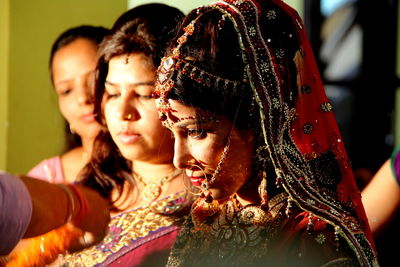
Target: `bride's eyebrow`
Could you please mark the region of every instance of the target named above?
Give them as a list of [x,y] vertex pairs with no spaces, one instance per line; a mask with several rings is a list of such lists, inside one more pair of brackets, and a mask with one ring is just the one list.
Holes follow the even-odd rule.
[[174,124],[173,123],[173,127],[182,128],[186,128],[187,126],[194,125],[199,125],[208,123],[209,121],[204,119],[193,117],[194,118],[190,118],[182,119]]

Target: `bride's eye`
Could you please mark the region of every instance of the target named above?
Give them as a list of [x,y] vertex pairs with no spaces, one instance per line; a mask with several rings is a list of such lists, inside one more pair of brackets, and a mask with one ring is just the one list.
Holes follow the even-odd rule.
[[194,139],[204,139],[207,135],[207,133],[205,129],[188,129],[187,132],[189,137],[193,138]]

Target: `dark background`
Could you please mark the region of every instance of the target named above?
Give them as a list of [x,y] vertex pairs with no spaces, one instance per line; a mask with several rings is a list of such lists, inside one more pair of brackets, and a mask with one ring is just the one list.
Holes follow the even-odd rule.
[[[396,88],[400,87],[400,83],[396,73],[397,43],[398,0],[381,0],[337,1],[346,3],[335,9],[326,10],[327,0],[304,0],[304,23],[317,60],[328,98],[331,102],[350,158],[359,188],[362,190],[382,164],[389,158],[394,148],[395,125],[394,114]],[[399,266],[396,256],[397,251],[400,247],[398,241],[400,237],[400,217],[398,213],[396,218],[376,237],[376,245],[381,266]]]

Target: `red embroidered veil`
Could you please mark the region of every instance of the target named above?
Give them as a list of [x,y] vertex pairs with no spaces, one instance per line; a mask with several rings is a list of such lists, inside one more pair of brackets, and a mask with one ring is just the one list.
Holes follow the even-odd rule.
[[[336,232],[342,236],[353,250],[362,266],[377,266],[378,264],[371,234],[359,192],[357,188],[350,163],[330,104],[327,99],[309,42],[302,22],[296,11],[280,0],[227,0],[216,2],[208,6],[198,8],[197,13],[210,9],[219,10],[225,18],[231,20],[238,35],[247,78],[253,93],[260,119],[258,131],[262,134],[264,146],[272,164],[277,186],[283,188],[288,195],[288,200],[294,202],[299,208],[312,214],[333,226]],[[168,73],[170,66],[161,66],[158,73],[160,86],[169,89],[167,79],[173,77]],[[178,48],[184,46],[189,33],[178,39]],[[166,99],[166,93],[160,90],[159,94]],[[161,116],[172,116],[168,111]],[[192,72],[199,71],[194,67]],[[178,64],[174,69],[179,70]]]
[[[377,264],[373,241],[365,213],[348,158],[331,106],[327,99],[304,27],[297,12],[280,0],[262,1],[228,1],[215,2],[215,8],[217,8],[233,21],[240,38],[242,51],[248,67],[247,75],[258,103],[261,116],[261,125],[265,141],[276,173],[277,183],[282,185],[289,196],[300,208],[311,213],[335,226],[338,231],[348,242],[365,266]],[[298,50],[294,60],[297,71],[297,77],[290,77],[290,67],[283,48],[274,47],[274,36],[267,36],[263,31],[268,25],[274,27],[273,21],[278,19],[291,20],[277,34],[287,35],[288,43],[292,39],[297,40]],[[261,20],[272,21],[264,26],[259,25]],[[290,15],[286,18],[278,17],[286,14]],[[291,29],[290,25],[297,25]]]

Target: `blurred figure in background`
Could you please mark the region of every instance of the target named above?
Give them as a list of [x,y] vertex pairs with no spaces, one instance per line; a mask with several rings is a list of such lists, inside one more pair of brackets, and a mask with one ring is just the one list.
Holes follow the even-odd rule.
[[400,234],[400,229],[399,227],[400,219],[400,151],[397,147],[393,152],[391,157],[385,162],[362,191],[362,199],[375,241],[380,261],[381,266],[395,266],[398,264],[397,251],[398,246],[393,246],[397,241]]
[[69,29],[61,34],[54,43],[51,50],[49,68],[50,66],[51,81],[56,91],[60,111],[66,122],[66,152],[61,155],[44,160],[27,173],[30,176],[43,179],[52,182],[61,183],[74,182],[77,175],[84,165],[88,162],[92,147],[93,140],[99,131],[100,126],[95,119],[93,111],[92,97],[94,82],[94,72],[97,61],[97,53],[98,47],[104,37],[108,32],[107,28],[84,25]]
[[398,212],[400,205],[400,150],[396,149],[393,154],[382,166],[370,182],[362,192],[362,199],[373,234],[376,235],[383,230],[396,214]]

